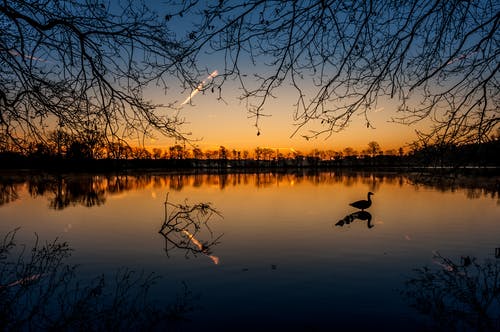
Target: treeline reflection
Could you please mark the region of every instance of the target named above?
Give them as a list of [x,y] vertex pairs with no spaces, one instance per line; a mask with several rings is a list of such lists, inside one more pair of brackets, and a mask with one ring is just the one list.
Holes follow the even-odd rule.
[[20,192],[25,191],[33,198],[42,197],[48,197],[50,208],[58,210],[77,205],[90,207],[105,204],[107,196],[147,188],[166,188],[170,191],[180,191],[186,187],[216,187],[223,191],[226,187],[233,187],[242,185],[263,188],[277,187],[286,185],[291,186],[302,184],[323,185],[341,184],[346,187],[361,184],[367,185],[370,191],[376,192],[382,184],[386,184],[399,186],[410,185],[432,187],[442,191],[455,191],[461,189],[466,189],[467,197],[476,198],[487,196],[498,199],[500,190],[500,183],[498,177],[472,178],[467,177],[450,179],[439,177],[422,176],[422,174],[411,174],[332,171],[330,172],[296,172],[278,173],[274,172],[252,173],[194,174],[139,173],[131,174],[94,174],[90,175],[74,174],[0,174],[0,206],[16,201],[21,197]]

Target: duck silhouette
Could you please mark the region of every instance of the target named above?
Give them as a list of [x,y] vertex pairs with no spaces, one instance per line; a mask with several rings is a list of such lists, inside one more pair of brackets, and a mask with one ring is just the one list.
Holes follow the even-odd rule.
[[346,216],[342,219],[338,221],[335,225],[341,227],[345,225],[349,225],[352,222],[357,219],[362,220],[366,220],[367,222],[367,228],[371,228],[375,226],[371,224],[372,216],[369,212],[365,211],[357,211],[355,212],[350,214]]
[[366,209],[370,207],[372,203],[371,199],[371,195],[375,195],[371,192],[368,192],[367,196],[367,200],[361,200],[354,202],[350,204],[349,205],[362,210]]

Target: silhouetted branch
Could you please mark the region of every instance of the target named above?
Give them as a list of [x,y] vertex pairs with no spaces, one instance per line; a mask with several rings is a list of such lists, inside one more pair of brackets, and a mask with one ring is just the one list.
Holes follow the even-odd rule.
[[[254,117],[257,131],[268,100],[274,97],[280,87],[291,85],[297,94],[293,114],[297,129],[292,135],[305,131],[304,137],[328,135],[343,129],[352,121],[354,115],[361,115],[368,127],[372,127],[371,115],[382,104],[389,104],[400,112],[394,121],[410,124],[426,119],[433,120],[434,127],[423,136],[427,141],[460,143],[488,141],[490,135],[499,125],[499,37],[500,7],[497,1],[363,1],[350,3],[329,0],[297,1],[256,0],[240,1],[199,2],[182,13],[194,15],[200,23],[190,31],[185,52],[200,62],[208,52],[224,58],[224,67],[214,84],[219,90],[229,81],[236,80],[242,90],[241,99],[246,101],[250,116]],[[170,1],[168,5],[175,6],[179,1]]]
[[[180,140],[186,136],[178,128],[183,122],[172,105],[157,105],[145,99],[142,93],[147,86],[156,85],[166,89],[167,78],[172,77],[182,82],[191,80],[188,73],[182,70],[182,47],[172,37],[163,20],[150,11],[144,4],[136,1],[122,1],[118,5],[95,0],[80,1],[22,0],[13,0],[0,3],[0,24],[2,31],[0,38],[0,133],[0,145],[24,144],[28,141],[45,141],[48,131],[63,127],[67,131],[81,137],[89,130],[99,131],[106,139],[147,135],[155,131]],[[160,114],[157,110],[165,107],[169,109],[168,115]]]

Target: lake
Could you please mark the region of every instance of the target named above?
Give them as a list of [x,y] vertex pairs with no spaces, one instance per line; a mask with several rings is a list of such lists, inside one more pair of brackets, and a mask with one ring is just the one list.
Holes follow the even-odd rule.
[[[500,205],[498,178],[435,178],[418,174],[405,174],[337,171],[299,173],[172,174],[156,172],[113,175],[103,174],[1,173],[0,178],[0,226],[2,236],[17,228],[16,242],[32,245],[37,235],[40,242],[55,240],[67,241],[74,250],[68,262],[78,265],[78,276],[84,280],[100,274],[111,275],[122,268],[153,273],[161,277],[152,288],[152,301],[160,306],[177,301],[186,289],[190,295],[186,300],[192,308],[186,315],[187,321],[180,321],[172,325],[175,330],[261,330],[318,331],[374,329],[379,330],[422,330],[436,323],[431,315],[423,315],[410,305],[416,301],[409,294],[407,281],[416,278],[415,270],[426,266],[437,273],[457,271],[456,277],[461,278],[470,258],[489,261],[499,266],[500,256]],[[362,213],[348,204],[366,198],[369,191],[374,193],[371,206]],[[500,310],[497,302],[490,309],[498,317]],[[452,261],[436,259],[437,254]]]

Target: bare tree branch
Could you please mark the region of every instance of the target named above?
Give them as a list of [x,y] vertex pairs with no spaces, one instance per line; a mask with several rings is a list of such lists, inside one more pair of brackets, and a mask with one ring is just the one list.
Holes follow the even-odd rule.
[[97,0],[76,1],[28,0],[0,1],[0,24],[2,31],[0,38],[0,128],[4,143],[8,140],[18,143],[27,140],[43,141],[48,131],[64,126],[65,130],[77,134],[89,129],[98,128],[107,137],[130,137],[134,135],[146,135],[156,132],[182,140],[187,136],[179,128],[183,122],[173,104],[159,105],[145,99],[143,92],[146,87],[157,86],[167,89],[167,80],[175,79],[182,83],[192,80],[189,73],[183,70],[182,61],[188,61],[183,55],[183,47],[175,40],[165,24],[165,20],[158,17],[140,2],[125,1],[118,3],[108,3]]
[[[188,8],[184,14],[195,15],[199,23],[189,35],[191,37],[185,52],[198,61],[208,52],[224,57],[225,69],[215,82],[220,90],[229,80],[236,80],[242,90],[241,98],[247,102],[249,114],[254,117],[257,129],[269,97],[274,97],[278,87],[291,85],[298,95],[292,112],[297,127],[292,136],[300,132],[306,137],[330,135],[347,127],[354,114],[364,115],[367,127],[371,127],[370,116],[382,100],[392,99],[399,113],[392,121],[410,124],[426,119],[433,119],[433,127],[424,135],[427,141],[458,144],[487,141],[495,129],[499,127],[499,110],[500,6],[497,1],[418,1],[376,0],[347,2],[333,0],[283,1],[269,0],[227,1],[209,3],[201,2]],[[170,1],[169,5],[178,5],[178,1]],[[254,65],[248,69],[248,61]]]

